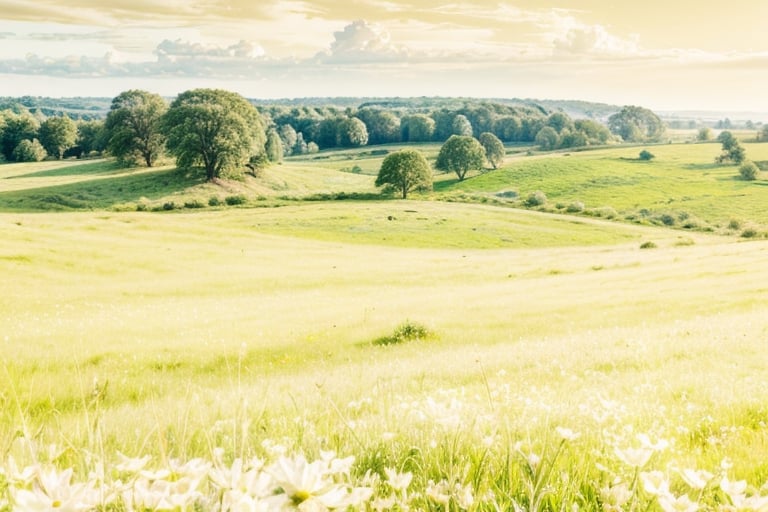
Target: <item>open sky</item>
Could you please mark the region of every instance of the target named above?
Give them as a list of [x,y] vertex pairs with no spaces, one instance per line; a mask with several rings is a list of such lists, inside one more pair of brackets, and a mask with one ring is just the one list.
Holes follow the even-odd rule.
[[731,0],[723,3],[700,0],[306,0],[0,0],[0,95],[83,96],[114,96],[127,89],[139,88],[170,96],[195,87],[221,87],[254,98],[330,96],[454,96],[577,99],[620,104],[636,104],[663,110],[767,110],[768,38],[765,34],[768,4],[767,0]]

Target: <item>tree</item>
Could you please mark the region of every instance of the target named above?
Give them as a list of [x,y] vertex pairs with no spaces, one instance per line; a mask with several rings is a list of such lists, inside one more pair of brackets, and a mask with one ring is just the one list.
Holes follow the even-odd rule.
[[378,108],[363,108],[357,112],[356,117],[363,121],[366,126],[369,137],[368,144],[382,144],[400,142],[400,120],[392,112]]
[[470,136],[452,135],[442,146],[439,152],[435,165],[437,169],[446,172],[455,172],[460,181],[464,180],[466,175],[469,170],[477,170],[482,169],[485,159],[485,151],[482,146],[477,140]]
[[432,190],[432,172],[426,159],[419,151],[412,149],[405,149],[388,155],[383,161],[375,183],[376,186],[389,185],[400,191],[404,200],[409,192],[415,190]]
[[608,120],[608,126],[611,132],[619,136],[626,142],[657,142],[664,136],[665,128],[659,117],[651,111],[642,107],[634,106],[625,106],[617,113],[610,116]]
[[704,127],[700,128],[697,133],[697,137],[696,140],[700,142],[704,142],[708,141],[712,139],[712,130],[708,127]]
[[79,145],[81,154],[86,156],[93,152],[100,153],[106,149],[107,141],[107,135],[104,126],[104,120],[92,120],[90,121],[81,121],[78,125],[78,137],[77,144]]
[[494,125],[494,132],[502,141],[515,141],[520,140],[521,124],[518,118],[511,116],[505,116],[495,120]]
[[298,132],[296,135],[296,142],[293,149],[292,153],[301,155],[305,154],[309,152],[309,144],[314,144],[317,149],[318,145],[312,142],[306,143],[302,132]]
[[270,162],[275,163],[281,162],[283,159],[283,143],[278,133],[274,128],[268,131],[265,147],[266,156]]
[[368,132],[365,124],[359,118],[348,118],[343,120],[338,124],[337,131],[337,145],[343,147],[354,147],[363,146],[368,143]]
[[435,120],[426,115],[422,114],[416,114],[404,117],[401,121],[401,137],[403,142],[426,142],[432,140],[435,132]]
[[497,169],[498,165],[503,162],[505,155],[505,151],[503,143],[493,134],[489,132],[485,132],[480,135],[479,142],[484,148],[486,159],[491,165],[493,169]]
[[471,123],[466,116],[459,114],[453,118],[452,125],[452,135],[467,136],[471,137],[473,134],[473,129]]
[[224,173],[231,172],[247,164],[250,158],[264,153],[266,136],[262,117],[252,104],[238,94],[218,89],[194,89],[181,94],[172,102],[160,125],[168,135],[167,144],[169,152],[177,157],[177,166],[184,168],[203,166],[209,181],[218,178]]
[[13,152],[22,140],[31,140],[37,137],[39,128],[39,123],[29,112],[24,110],[19,115],[12,111],[8,110],[3,113],[5,125],[2,131],[2,152],[7,161],[14,161]]
[[645,161],[649,161],[656,157],[654,156],[650,151],[646,150],[642,150],[639,154],[639,160]]
[[566,130],[570,130],[574,127],[574,123],[568,115],[562,112],[555,112],[548,117],[546,121],[546,125],[551,127],[555,129],[558,134]]
[[140,90],[130,90],[123,92],[113,99],[105,124],[105,128],[108,141],[107,145],[109,152],[122,162],[132,164],[142,161],[148,167],[152,167],[156,160],[162,153],[165,142],[165,137],[160,128],[160,122],[167,109],[166,103],[159,95]]
[[47,154],[45,149],[37,139],[30,140],[28,139],[24,139],[17,145],[12,154],[12,158],[17,162],[36,162],[41,161],[46,158]]
[[729,131],[722,131],[716,140],[722,144],[722,152],[715,160],[717,164],[732,163],[737,165],[742,163],[746,158],[746,154],[744,149],[740,144],[737,138]]
[[574,122],[574,130],[581,133],[586,137],[587,145],[597,145],[606,144],[611,138],[611,133],[605,126],[593,120],[587,119],[579,119]]
[[58,159],[62,158],[65,151],[76,144],[78,133],[77,126],[73,120],[65,116],[48,118],[40,125],[39,134],[40,142],[49,155],[53,155]]
[[756,164],[751,161],[747,160],[740,166],[739,171],[740,175],[744,180],[751,181],[757,179],[759,169]]
[[549,126],[543,126],[536,135],[534,141],[540,148],[541,150],[548,151],[557,148],[559,143],[559,136],[555,129]]
[[278,133],[283,144],[283,152],[284,156],[289,156],[294,153],[294,148],[296,145],[298,135],[296,131],[291,124],[283,124],[278,128]]

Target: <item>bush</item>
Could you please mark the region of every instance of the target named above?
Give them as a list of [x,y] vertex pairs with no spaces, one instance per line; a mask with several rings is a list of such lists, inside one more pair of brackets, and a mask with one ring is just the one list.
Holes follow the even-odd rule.
[[643,161],[649,161],[656,157],[655,156],[647,150],[642,150],[639,154],[639,159]]
[[743,230],[741,234],[741,237],[746,238],[753,238],[757,237],[758,233],[754,228],[748,228],[744,230]]
[[47,157],[47,153],[41,144],[37,139],[31,140],[24,139],[14,149],[12,155],[16,162],[38,162],[43,160]]
[[246,200],[245,196],[241,195],[230,195],[232,196],[227,196],[225,199],[225,203],[230,206],[240,205],[245,204]]
[[662,214],[659,218],[659,219],[663,225],[668,226],[672,226],[675,224],[676,220],[674,216],[669,214]]
[[212,207],[219,206],[223,203],[222,202],[219,198],[218,196],[211,196],[208,201],[208,205]]
[[647,241],[640,245],[640,249],[651,249],[659,247],[655,243],[651,241]]
[[514,190],[503,190],[505,191],[500,191],[495,194],[497,197],[507,199],[516,199],[518,196],[518,192]]
[[171,201],[163,204],[162,209],[166,211],[169,211],[174,209],[175,207],[175,203],[172,201]]
[[579,201],[574,201],[567,206],[566,211],[570,213],[579,213],[584,212],[585,208],[585,204]]
[[756,164],[750,161],[746,161],[739,167],[739,173],[742,179],[749,181],[756,180],[759,170]]
[[203,208],[206,206],[202,202],[196,199],[190,201],[186,201],[184,204],[184,208],[193,209]]
[[542,206],[546,204],[547,198],[544,192],[540,191],[535,191],[529,195],[525,202],[525,205],[531,207]]
[[398,344],[409,341],[422,340],[432,337],[434,335],[426,327],[420,324],[407,321],[397,327],[391,335],[378,338],[373,341],[373,345],[383,346],[387,345]]
[[737,230],[741,229],[742,225],[741,221],[740,221],[736,219],[731,219],[728,224],[728,228],[732,230]]

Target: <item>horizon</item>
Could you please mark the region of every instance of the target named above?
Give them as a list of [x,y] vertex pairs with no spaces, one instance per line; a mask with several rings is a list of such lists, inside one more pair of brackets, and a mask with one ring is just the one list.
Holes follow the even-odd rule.
[[768,77],[768,42],[763,41],[760,24],[768,9],[761,0],[735,0],[726,6],[650,0],[642,5],[621,5],[605,0],[500,1],[482,0],[445,4],[437,0],[358,0],[350,4],[327,0],[271,0],[256,5],[243,1],[191,4],[175,0],[147,0],[138,6],[128,3],[106,7],[90,0],[74,0],[63,6],[58,0],[42,0],[32,5],[0,0],[3,12],[0,23],[0,96],[113,97],[127,89],[141,89],[171,97],[190,89],[202,87],[222,88],[261,100],[349,97],[464,97],[480,99],[527,98],[643,106],[656,111],[762,112],[762,84]]

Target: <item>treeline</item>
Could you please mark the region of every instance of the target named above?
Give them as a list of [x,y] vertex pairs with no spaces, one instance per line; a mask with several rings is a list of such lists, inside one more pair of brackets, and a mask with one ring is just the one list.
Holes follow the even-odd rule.
[[[454,135],[481,139],[482,134],[490,134],[504,142],[534,144],[545,150],[607,144],[614,141],[648,142],[661,140],[665,127],[654,113],[640,107],[625,107],[608,118],[607,126],[593,119],[574,119],[564,111],[551,111],[534,102],[506,103],[462,99],[404,98],[365,101],[356,107],[320,106],[318,100],[308,100],[309,105],[302,105],[296,100],[290,104],[267,104],[263,102],[248,101],[258,114],[264,132],[261,158],[266,161],[279,161],[285,156],[313,153],[325,149],[396,143],[444,142]],[[133,90],[122,93],[112,100],[107,115],[99,119],[86,119],[60,112],[48,115],[40,108],[31,108],[43,101],[27,96],[0,112],[0,158],[6,161],[37,161],[46,158],[82,157],[106,152],[129,164],[151,165],[164,150],[164,134],[154,129],[171,103],[158,95],[144,91]],[[89,103],[83,99],[70,99],[70,107],[83,107]]]
[[444,142],[452,135],[480,137],[481,133],[491,133],[506,143],[542,143],[548,149],[604,144],[612,139],[611,133],[602,123],[589,119],[574,120],[564,112],[550,112],[542,107],[522,105],[516,106],[487,102],[469,102],[454,108],[404,105],[397,101],[391,100],[386,102],[366,103],[357,108],[273,105],[257,107],[283,142],[283,155],[302,154],[313,150],[343,147],[353,147],[376,144],[427,142]]

